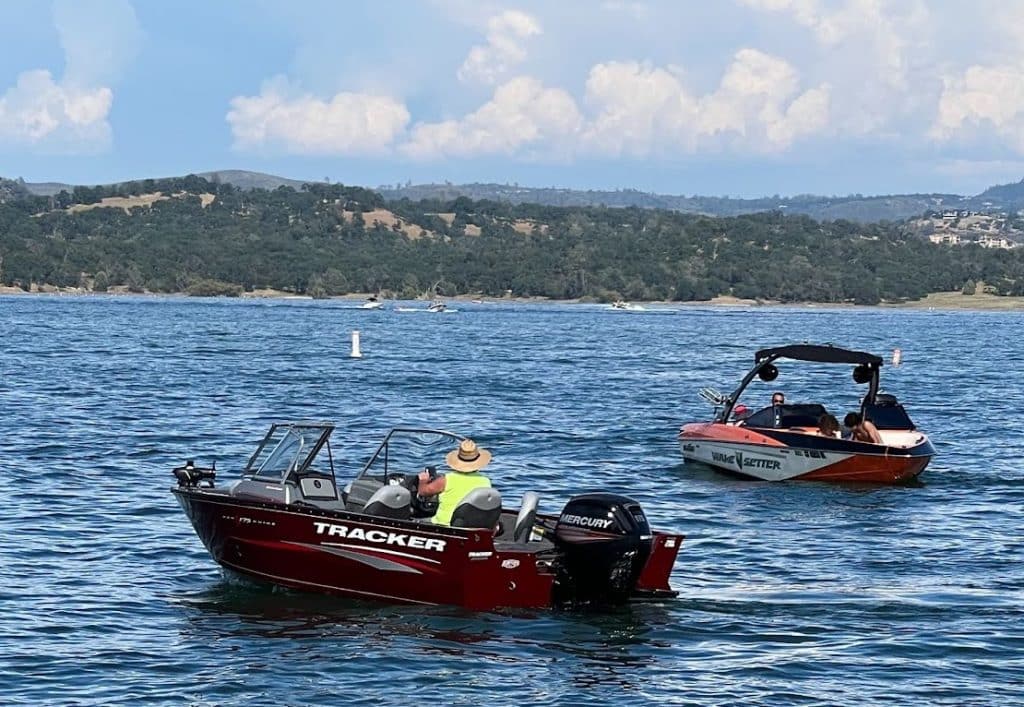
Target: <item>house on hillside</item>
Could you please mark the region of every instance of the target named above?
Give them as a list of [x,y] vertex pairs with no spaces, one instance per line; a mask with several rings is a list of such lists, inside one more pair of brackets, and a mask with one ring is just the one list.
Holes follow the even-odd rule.
[[992,236],[988,235],[983,235],[977,240],[978,245],[987,248],[994,248],[1009,249],[1014,248],[1016,244],[1003,237]]
[[929,239],[932,243],[950,245],[958,245],[962,242],[959,234],[952,232],[944,232],[935,234],[929,236]]

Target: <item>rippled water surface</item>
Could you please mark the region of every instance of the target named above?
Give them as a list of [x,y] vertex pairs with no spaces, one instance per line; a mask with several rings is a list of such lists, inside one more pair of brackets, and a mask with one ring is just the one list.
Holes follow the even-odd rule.
[[[1011,313],[694,307],[666,317],[619,313],[589,306],[465,304],[449,315],[356,311],[336,302],[28,297],[0,298],[0,461],[0,703],[375,704],[1011,704],[1024,702],[1024,476],[1024,316]],[[444,427],[472,435],[496,453],[489,473],[507,498],[537,489],[543,511],[556,513],[574,492],[601,488],[624,491],[641,501],[654,525],[687,534],[672,577],[678,600],[601,612],[503,612],[475,614],[452,608],[395,607],[278,591],[225,576],[207,555],[170,493],[170,469],[189,457],[217,461],[222,476],[241,466],[270,421],[297,418],[334,420],[338,475],[353,475],[389,426],[411,423]],[[681,461],[674,437],[679,425],[711,414],[695,392],[705,384],[728,390],[738,381],[758,347],[803,341],[838,343],[883,354],[902,348],[904,366],[883,369],[883,388],[898,395],[940,453],[916,486],[892,488],[738,481]],[[774,384],[795,400],[820,399],[839,412],[854,407],[857,393],[846,368],[789,365]],[[361,329],[365,359],[348,359],[348,332]],[[752,405],[767,404],[771,389],[762,385],[747,393]]]

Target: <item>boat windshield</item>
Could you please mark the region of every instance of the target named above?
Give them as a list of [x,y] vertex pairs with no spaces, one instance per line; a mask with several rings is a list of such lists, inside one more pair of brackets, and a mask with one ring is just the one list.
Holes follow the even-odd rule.
[[446,454],[457,447],[463,437],[441,430],[402,428],[395,428],[390,431],[359,475],[383,479],[389,474],[397,473],[406,474],[414,474],[429,466],[442,468]]
[[245,472],[260,478],[282,481],[292,474],[301,472],[308,468],[330,434],[332,427],[323,425],[274,424],[247,465]]

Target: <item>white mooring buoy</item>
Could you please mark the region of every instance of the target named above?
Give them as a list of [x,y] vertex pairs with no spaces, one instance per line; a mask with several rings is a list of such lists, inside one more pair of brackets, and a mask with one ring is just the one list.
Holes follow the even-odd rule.
[[350,357],[355,358],[361,358],[362,354],[360,348],[360,332],[357,330],[353,330],[351,334],[351,352]]
[[892,355],[892,366],[900,366],[901,362],[902,354],[900,348],[894,348]]

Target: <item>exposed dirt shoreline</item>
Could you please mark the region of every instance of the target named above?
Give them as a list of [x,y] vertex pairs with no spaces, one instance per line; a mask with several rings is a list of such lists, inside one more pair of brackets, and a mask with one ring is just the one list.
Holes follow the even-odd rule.
[[[930,294],[922,300],[865,306],[845,303],[826,303],[816,302],[784,303],[768,300],[753,300],[722,296],[706,301],[682,302],[660,301],[638,301],[637,304],[679,307],[700,306],[743,307],[776,306],[810,309],[856,308],[863,309],[897,308],[902,309],[937,309],[979,311],[1024,311],[1024,297],[1006,297],[987,294],[965,295],[957,291]],[[115,287],[104,293],[93,292],[82,288],[62,288],[46,285],[39,286],[33,285],[31,291],[27,292],[18,287],[0,286],[0,295],[69,296],[85,296],[102,295],[156,297],[183,297],[188,293],[171,293],[129,292],[124,287]],[[577,303],[594,303],[593,300],[559,300],[540,297],[511,297],[499,298],[480,295],[459,295],[440,299],[457,301],[516,302],[572,304]],[[313,299],[309,296],[269,289],[261,289],[242,293],[239,299]],[[330,298],[334,300],[361,302],[369,297],[369,293],[353,293]]]

